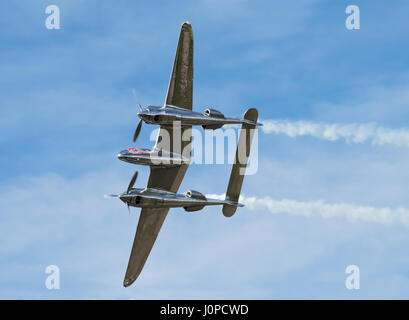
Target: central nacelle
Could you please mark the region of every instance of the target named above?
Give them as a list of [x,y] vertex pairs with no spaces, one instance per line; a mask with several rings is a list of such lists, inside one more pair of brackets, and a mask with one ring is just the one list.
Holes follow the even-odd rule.
[[154,150],[135,148],[129,148],[120,152],[117,157],[121,160],[132,164],[152,166],[159,167],[172,167],[179,166],[185,164],[189,164],[189,159],[184,157],[179,154],[170,152],[163,150]]

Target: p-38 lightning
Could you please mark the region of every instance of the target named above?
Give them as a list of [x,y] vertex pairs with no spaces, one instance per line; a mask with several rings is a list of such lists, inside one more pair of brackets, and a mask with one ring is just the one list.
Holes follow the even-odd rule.
[[[257,109],[253,108],[248,109],[242,119],[225,118],[220,112],[210,109],[206,110],[204,114],[192,112],[193,86],[193,34],[191,24],[185,21],[182,25],[164,108],[150,106],[138,113],[141,120],[134,134],[134,142],[141,129],[142,121],[160,125],[158,135],[155,146],[151,149],[128,148],[117,155],[119,159],[133,164],[146,165],[150,167],[150,174],[146,188],[133,188],[137,178],[137,171],[133,176],[126,191],[119,195],[109,196],[118,198],[129,206],[140,207],[141,211],[128,265],[123,283],[125,287],[130,286],[140,274],[154,244],[158,234],[170,208],[182,207],[188,212],[200,210],[206,206],[223,205],[223,214],[227,217],[231,217],[235,212],[237,207],[243,206],[238,202],[241,190],[255,127],[261,124],[257,123],[258,115]],[[206,198],[201,192],[191,190],[182,195],[177,192],[190,163],[191,155],[192,125],[201,125],[206,129],[216,129],[228,123],[242,124],[236,154],[224,200]],[[166,142],[162,141],[164,136],[170,139]]]

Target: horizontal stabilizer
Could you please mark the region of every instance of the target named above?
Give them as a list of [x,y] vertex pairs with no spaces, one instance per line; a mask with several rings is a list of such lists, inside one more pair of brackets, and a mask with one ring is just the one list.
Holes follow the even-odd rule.
[[[243,119],[249,120],[255,124],[243,123],[241,129],[234,162],[231,173],[226,195],[225,201],[238,202],[248,161],[250,153],[252,139],[254,134],[254,130],[256,126],[258,117],[258,112],[256,108],[251,108],[246,111]],[[223,214],[227,217],[231,217],[235,213],[237,206],[230,204],[225,204],[223,207]]]

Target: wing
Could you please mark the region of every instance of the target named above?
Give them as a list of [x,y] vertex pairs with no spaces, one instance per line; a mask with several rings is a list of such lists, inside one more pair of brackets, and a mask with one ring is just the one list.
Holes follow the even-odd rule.
[[[170,208],[142,208],[135,236],[124,281],[124,286],[126,287],[131,285],[138,277],[148,257],[163,223]],[[159,188],[173,192],[177,192],[180,185],[186,172],[188,165],[181,165],[183,166],[168,168],[159,168],[151,167],[151,171],[148,184],[148,188]]]
[[140,273],[154,244],[161,227],[169,209],[165,208],[151,209],[153,208],[143,208],[141,212],[129,261],[123,285],[126,287],[131,285],[136,280]]
[[[155,209],[149,208],[142,208],[135,236],[127,269],[124,281],[124,286],[126,287],[131,285],[137,278],[141,272],[146,261],[154,244],[158,234],[170,208],[159,208]],[[149,178],[148,187],[153,188],[159,188],[173,192],[177,192],[180,185],[186,172],[188,165],[181,165],[183,166],[168,168],[157,168],[151,167],[151,173]]]
[[[190,23],[184,22],[182,25],[169,84],[166,100],[166,104],[173,105],[187,109],[192,111],[193,89],[193,32]],[[181,126],[175,123],[173,126],[161,126],[157,138],[155,149],[160,150],[160,149],[183,155],[186,159],[190,159],[191,149],[191,126]],[[186,172],[188,165],[183,165],[178,167],[166,168],[151,167],[151,172],[148,183],[149,188],[160,189],[173,192],[177,192],[180,185]]]
[[[192,106],[193,84],[193,35],[191,25],[185,22],[182,26],[170,81],[166,99],[166,103],[191,110]],[[143,208],[141,212],[129,261],[124,281],[125,288],[131,284],[136,280],[140,273],[154,244],[158,234],[170,208],[159,208],[155,209],[147,208]],[[157,138],[155,149],[160,149],[175,153],[182,154],[185,158],[190,159],[191,149],[191,126],[183,126],[177,125],[171,126],[161,126]],[[149,188],[161,189],[166,191],[177,192],[186,172],[188,168],[188,164],[168,168],[150,167],[150,174],[147,186]]]
[[172,71],[165,103],[169,105],[173,105],[190,110],[192,110],[193,86],[193,32],[190,23],[184,22],[182,25],[176,53]]
[[[173,105],[187,109],[192,111],[193,89],[193,32],[190,23],[184,22],[182,25],[176,53],[166,99],[166,104]],[[172,126],[161,126],[157,138],[155,149],[160,150],[160,149],[183,155],[186,159],[190,159],[191,151],[191,126],[181,126],[175,122]],[[165,168],[151,167],[151,172],[148,183],[149,188],[161,189],[166,191],[177,192],[180,185],[186,172],[188,165],[177,166],[179,167]]]

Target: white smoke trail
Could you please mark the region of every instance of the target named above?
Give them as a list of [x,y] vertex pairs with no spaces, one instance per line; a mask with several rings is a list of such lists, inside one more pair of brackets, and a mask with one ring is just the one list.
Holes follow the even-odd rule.
[[392,129],[379,126],[375,123],[357,124],[329,124],[304,121],[271,120],[264,120],[262,129],[264,133],[286,134],[288,136],[294,138],[298,136],[312,136],[316,138],[331,141],[336,141],[343,138],[348,143],[360,143],[369,142],[375,145],[391,145],[399,147],[409,147],[409,128]]
[[[343,218],[352,221],[374,222],[386,225],[397,224],[402,224],[409,228],[409,210],[405,208],[401,207],[394,209],[386,207],[379,208],[368,206],[359,206],[351,204],[342,203],[330,204],[323,201],[314,201],[304,202],[293,200],[284,199],[280,200],[275,200],[269,197],[260,198],[252,197],[248,197],[240,196],[240,202],[244,204],[246,208],[252,211],[256,211],[267,210],[273,214],[283,214],[298,215],[308,217],[335,218]],[[224,199],[225,195],[220,195],[210,194],[206,197],[218,199]]]

